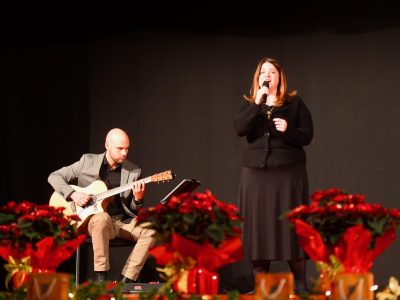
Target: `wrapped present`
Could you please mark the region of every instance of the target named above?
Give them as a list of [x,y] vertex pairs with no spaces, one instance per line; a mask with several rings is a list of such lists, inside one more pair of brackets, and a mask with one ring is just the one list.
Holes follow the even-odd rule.
[[258,300],[270,299],[277,300],[285,300],[294,298],[294,279],[292,273],[257,273],[256,276],[256,294],[255,299]]
[[306,299],[311,300],[328,300],[328,297],[324,295],[311,295],[313,294],[307,296],[308,298]]
[[40,273],[32,272],[29,276],[28,286],[27,293],[27,300],[49,300],[53,299],[62,300],[68,300],[69,284],[69,274],[65,273]]
[[374,296],[372,288],[373,284],[373,273],[341,273],[336,276],[333,283],[332,300],[373,300]]
[[218,294],[219,275],[215,272],[210,271],[204,268],[199,267],[195,267],[195,268],[188,270],[181,269],[177,278],[173,284],[173,289],[178,292],[190,294],[213,295]]

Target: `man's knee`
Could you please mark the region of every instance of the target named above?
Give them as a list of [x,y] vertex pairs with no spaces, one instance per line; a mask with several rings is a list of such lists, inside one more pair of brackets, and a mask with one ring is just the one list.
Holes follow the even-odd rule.
[[155,238],[156,234],[156,231],[153,229],[148,228],[144,227],[143,226],[140,234],[141,237],[143,237],[155,239],[156,237]]
[[89,227],[94,227],[97,229],[99,229],[109,227],[112,222],[111,223],[111,219],[108,213],[104,212],[102,212],[92,216],[89,222]]

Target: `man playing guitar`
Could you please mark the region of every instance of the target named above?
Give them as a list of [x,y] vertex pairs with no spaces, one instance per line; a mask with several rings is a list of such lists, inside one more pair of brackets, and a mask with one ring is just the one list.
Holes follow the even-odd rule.
[[[109,240],[118,237],[134,241],[136,243],[122,271],[120,280],[124,282],[135,282],[148,256],[148,250],[155,243],[154,230],[145,228],[143,224],[136,226],[136,219],[137,209],[143,206],[143,200],[145,192],[145,181],[141,177],[141,168],[126,159],[128,154],[130,143],[128,135],[122,129],[114,128],[108,132],[105,142],[105,153],[99,154],[84,154],[79,161],[64,167],[50,174],[48,181],[60,198],[72,207],[71,213],[76,213],[94,207],[93,211],[83,217],[85,222],[81,225],[92,238],[94,257],[94,269],[98,281],[107,281],[107,272],[110,268],[109,255]],[[100,180],[106,184],[105,189],[111,189],[131,183],[127,188],[123,188],[121,192],[98,204],[92,193],[84,189],[74,188],[70,183],[76,183],[78,187],[85,187]]]

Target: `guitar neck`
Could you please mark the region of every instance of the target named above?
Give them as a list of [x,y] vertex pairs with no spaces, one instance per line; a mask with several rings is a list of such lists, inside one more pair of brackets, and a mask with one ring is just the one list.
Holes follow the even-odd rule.
[[[95,196],[97,201],[105,199],[115,195],[121,193],[130,189],[132,189],[133,185],[138,181],[134,181],[126,184],[101,193]],[[143,179],[143,180],[145,183],[146,184],[152,181],[152,177],[150,176]]]

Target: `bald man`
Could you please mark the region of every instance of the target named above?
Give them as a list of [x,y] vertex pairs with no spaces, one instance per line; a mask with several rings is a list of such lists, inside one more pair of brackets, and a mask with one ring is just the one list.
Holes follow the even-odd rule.
[[116,127],[108,132],[105,142],[105,152],[101,154],[84,154],[79,161],[49,174],[48,181],[55,191],[68,201],[73,201],[76,205],[83,207],[91,200],[90,196],[84,192],[74,190],[69,184],[73,184],[83,188],[98,180],[104,181],[109,189],[121,186],[133,181],[133,188],[115,195],[107,207],[107,212],[100,212],[91,216],[87,224],[87,232],[92,238],[94,257],[94,269],[98,281],[107,281],[107,272],[110,268],[109,255],[109,240],[119,237],[137,242],[136,243],[122,271],[120,281],[125,282],[135,282],[148,256],[148,250],[155,243],[154,231],[146,228],[142,225],[136,225],[136,219],[137,209],[143,206],[143,201],[145,190],[145,183],[140,179],[141,169],[136,165],[126,159],[128,154],[130,143],[128,135],[122,130]]

